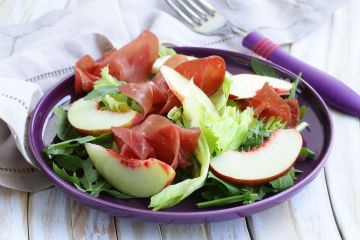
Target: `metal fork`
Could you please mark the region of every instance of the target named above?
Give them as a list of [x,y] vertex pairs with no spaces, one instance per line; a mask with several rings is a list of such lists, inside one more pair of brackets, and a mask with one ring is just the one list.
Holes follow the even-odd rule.
[[356,92],[346,85],[332,76],[294,57],[283,50],[277,45],[257,32],[253,32],[247,33],[247,31],[233,24],[225,17],[218,12],[210,4],[203,0],[165,0],[169,5],[177,14],[181,21],[185,22],[191,29],[201,34],[208,35],[220,35],[239,34],[244,36],[242,43],[245,47],[257,54],[281,66],[295,74],[302,73],[302,78],[308,83],[323,97],[326,102],[342,111],[355,116],[360,116],[360,97]]

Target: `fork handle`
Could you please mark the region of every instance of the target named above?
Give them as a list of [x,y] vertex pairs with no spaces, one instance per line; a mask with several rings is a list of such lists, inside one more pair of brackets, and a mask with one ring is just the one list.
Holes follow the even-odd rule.
[[275,44],[257,32],[251,32],[243,39],[243,45],[257,54],[289,70],[295,74],[302,72],[302,78],[313,87],[328,104],[346,113],[356,116],[360,116],[360,96],[352,89],[337,79],[330,75],[296,58],[292,56]]

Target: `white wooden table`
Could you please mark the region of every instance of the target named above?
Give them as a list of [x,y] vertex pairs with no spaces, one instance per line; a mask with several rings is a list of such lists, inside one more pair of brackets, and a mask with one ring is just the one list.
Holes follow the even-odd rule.
[[[33,194],[0,188],[0,239],[137,239],[297,239],[360,239],[360,125],[359,118],[351,117],[332,110],[335,129],[333,148],[325,168],[316,179],[301,192],[283,204],[253,216],[219,223],[196,225],[166,225],[138,222],[110,216],[102,212],[91,209],[70,199],[55,188]],[[360,93],[360,0],[354,0],[334,13],[330,19],[324,19],[323,26],[300,41],[285,48],[293,55],[319,68],[327,71],[343,81]],[[71,8],[85,1],[22,1],[0,0],[0,26],[30,21],[53,9]]]

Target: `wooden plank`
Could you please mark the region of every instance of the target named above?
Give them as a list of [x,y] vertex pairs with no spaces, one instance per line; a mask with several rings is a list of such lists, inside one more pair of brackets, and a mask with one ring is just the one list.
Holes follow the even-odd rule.
[[[360,190],[360,179],[359,175],[360,165],[360,125],[359,118],[346,115],[337,111],[333,111],[334,129],[334,142],[331,154],[327,163],[325,172],[332,204],[338,226],[344,239],[358,239],[360,235]],[[360,63],[360,30],[358,26],[360,19],[360,1],[352,1],[336,12],[333,17],[329,49],[327,70],[336,77],[346,83],[360,94],[360,83],[359,79],[360,73],[359,69]]]
[[200,225],[190,225],[182,224],[184,225],[167,224],[169,225],[164,224],[159,226],[160,227],[163,239],[168,240],[166,239],[173,240],[182,240],[197,239],[195,240],[207,239],[206,236],[205,230],[203,225],[199,224]]
[[[341,239],[336,224],[331,207],[330,200],[328,194],[324,174],[322,171],[319,176],[301,192],[285,203],[262,213],[257,214],[249,218],[249,226],[251,230],[251,234],[256,239]],[[291,46],[291,54],[313,65],[321,68],[326,66],[328,40],[330,28],[330,18],[328,24]]]
[[115,225],[113,217],[105,213],[88,207],[74,200],[71,200],[71,208],[72,230],[73,238],[76,239],[106,239],[113,240],[117,239]]
[[223,239],[234,239],[249,240],[251,239],[248,231],[246,223],[245,218],[241,218],[237,219],[228,221],[213,223],[204,225],[206,233],[207,238],[210,239],[214,240]]
[[118,240],[138,239],[136,240],[149,239],[155,240],[158,239],[162,239],[159,224],[152,223],[148,223],[137,221],[130,220],[123,218],[117,217],[115,218]]
[[28,239],[27,220],[27,202],[28,194],[24,192],[17,191],[4,188],[0,186],[0,239],[12,239],[17,240]]
[[28,215],[29,233],[29,239],[39,240],[44,239],[44,240],[51,239],[60,239],[62,240],[73,239],[71,221],[71,206],[70,201],[65,195],[65,194],[55,188],[52,188],[47,190],[32,194],[30,194],[29,201]]

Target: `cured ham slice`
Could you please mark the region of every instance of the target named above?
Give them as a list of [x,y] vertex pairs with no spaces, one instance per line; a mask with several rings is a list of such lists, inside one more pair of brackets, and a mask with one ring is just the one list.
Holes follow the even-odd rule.
[[209,96],[213,95],[220,87],[224,81],[225,73],[226,69],[225,62],[221,57],[217,56],[211,56],[209,57],[196,59],[182,63],[174,69],[188,79],[193,79],[194,83],[201,89]]
[[160,90],[157,85],[156,85],[152,82],[146,82],[142,83],[131,83],[123,85],[118,87],[121,92],[127,96],[133,99],[141,105],[144,111],[144,115],[146,115],[151,112],[158,111],[159,108],[167,101],[167,97]]
[[87,55],[86,55],[78,61],[75,65],[75,94],[79,94],[83,92],[88,92],[92,90],[94,82],[99,78],[99,72],[95,72],[98,66],[98,65],[91,56]]
[[103,55],[99,60],[95,61],[88,55],[83,57],[75,64],[75,92],[78,94],[91,91],[93,87],[93,83],[100,77],[100,69],[106,66],[109,66],[109,73],[119,80],[132,83],[146,82],[149,75],[150,75],[152,66],[158,56],[158,51],[159,45],[157,37],[149,31],[146,30],[135,39],[120,49],[110,51]]
[[122,81],[135,83],[147,81],[147,77],[150,75],[153,64],[158,57],[159,47],[159,43],[157,38],[154,34],[147,30],[146,30],[137,37],[137,38],[132,41],[118,50],[114,51],[104,58],[100,65],[103,67],[109,65],[109,73],[113,76]]
[[282,122],[286,122],[289,126],[291,118],[291,113],[290,108],[286,101],[276,94],[276,92],[266,83],[261,90],[257,93],[255,97],[248,99],[244,101],[246,106],[250,106],[254,108],[254,112],[260,117],[258,118],[263,118],[267,119],[269,117],[273,116],[282,118]]
[[200,130],[196,128],[192,129],[184,129],[173,123],[163,116],[152,114],[147,117],[141,124],[130,129],[118,128],[113,128],[112,131],[115,142],[120,151],[121,157],[130,158],[136,160],[144,160],[150,158],[156,158],[170,165],[175,169],[177,167],[182,168],[186,168],[189,164],[188,160],[194,150],[196,149],[198,140],[200,134]]
[[298,100],[294,98],[290,98],[292,99],[287,99],[286,102],[288,105],[290,109],[291,116],[289,121],[288,123],[288,127],[296,127],[299,122],[300,118],[300,108],[298,102]]

